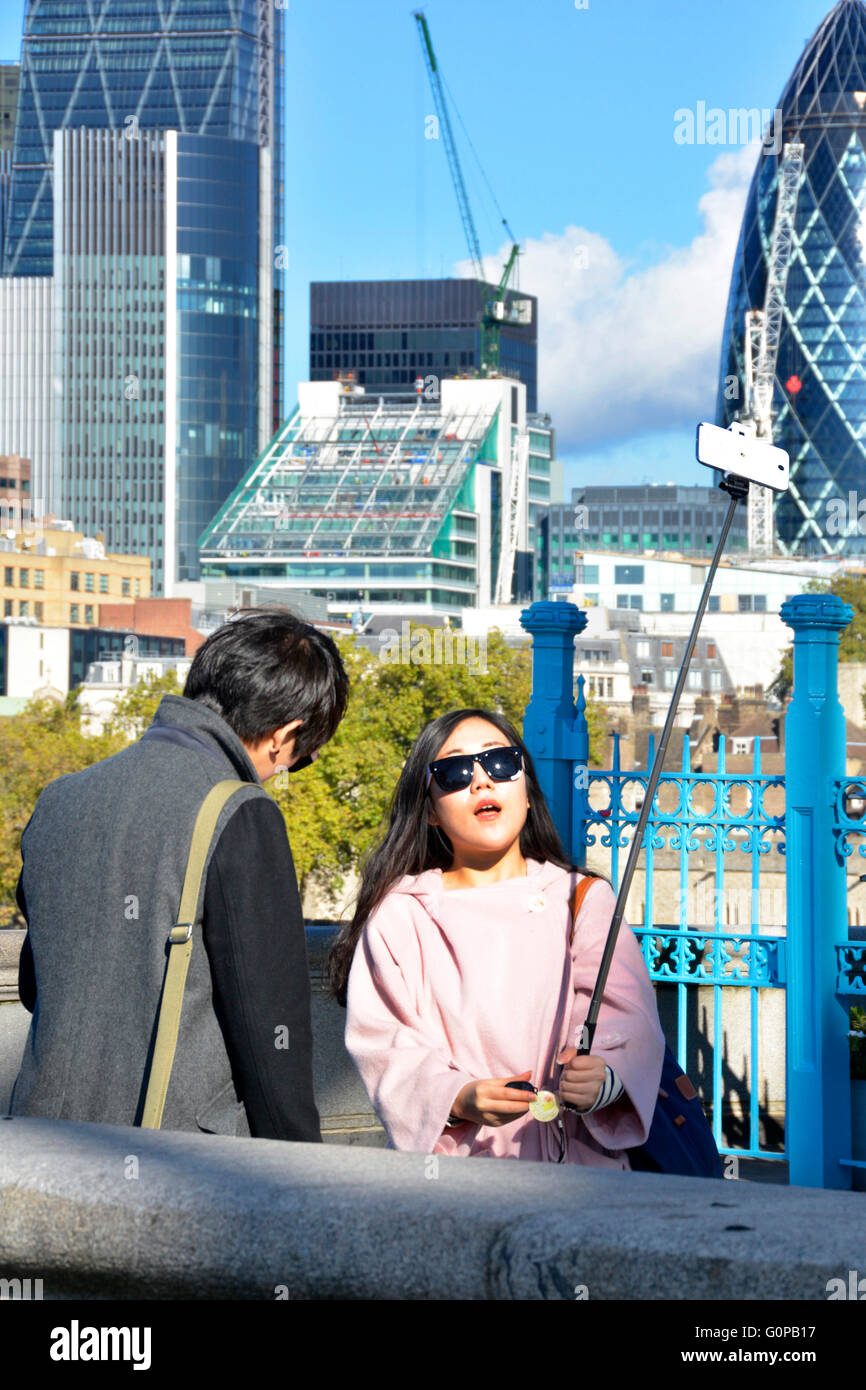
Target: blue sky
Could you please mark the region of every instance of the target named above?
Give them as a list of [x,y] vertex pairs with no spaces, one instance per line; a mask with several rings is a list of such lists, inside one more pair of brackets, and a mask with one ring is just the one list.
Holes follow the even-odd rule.
[[[736,236],[755,150],[676,142],[674,112],[685,107],[772,108],[810,35],[831,7],[826,0],[587,0],[427,0],[425,9],[444,76],[504,213],[525,250],[520,285],[540,297],[540,405],[554,416],[567,487],[592,481],[710,481],[693,457],[694,428],[699,418],[713,418],[722,321]],[[467,255],[442,143],[424,138],[425,118],[433,108],[411,6],[395,0],[286,0],[287,241],[289,257],[287,309],[287,382],[307,376],[308,286],[314,280],[452,275]],[[485,258],[494,270],[503,241],[488,192],[458,128],[465,173]],[[0,12],[0,58],[18,57],[23,0],[4,0]]]

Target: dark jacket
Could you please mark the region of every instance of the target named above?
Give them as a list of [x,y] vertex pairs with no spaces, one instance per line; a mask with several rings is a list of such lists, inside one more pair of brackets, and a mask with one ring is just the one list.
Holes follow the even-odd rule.
[[11,1114],[130,1125],[141,1119],[145,1077],[165,968],[167,933],[177,914],[195,816],[210,787],[229,777],[250,784],[222,809],[206,871],[201,935],[195,933],[173,1070],[166,1100],[162,1128],[321,1142],[320,1124],[313,1094],[309,980],[301,905],[282,814],[262,787],[247,751],[225,721],[197,701],[166,695],[144,737],[114,756],[47,785],[23,834],[19,901],[29,924],[20,967],[20,997],[34,1014],[11,1104]]

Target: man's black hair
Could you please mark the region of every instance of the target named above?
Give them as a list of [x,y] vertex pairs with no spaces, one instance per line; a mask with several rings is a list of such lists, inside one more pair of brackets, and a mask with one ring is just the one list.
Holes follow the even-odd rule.
[[206,639],[194,656],[182,694],[219,713],[243,742],[254,744],[295,719],[303,719],[295,734],[294,756],[302,757],[313,753],[332,737],[345,711],[350,683],[334,641],[285,607],[275,606],[242,609]]

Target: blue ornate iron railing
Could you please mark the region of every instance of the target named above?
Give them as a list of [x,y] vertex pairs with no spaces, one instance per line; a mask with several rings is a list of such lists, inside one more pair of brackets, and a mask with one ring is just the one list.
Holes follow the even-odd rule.
[[[759,920],[761,860],[784,854],[784,815],[771,813],[766,804],[767,791],[784,788],[784,777],[762,774],[759,738],[755,739],[751,774],[727,773],[724,735],[718,741],[716,773],[693,772],[689,738],[684,738],[681,772],[662,774],[644,840],[645,921],[653,925],[634,926],[652,980],[677,987],[676,1051],[681,1065],[689,1069],[689,987],[704,986],[713,990],[710,1094],[704,1098],[711,1105],[714,1134],[721,1153],[784,1160],[785,1151],[760,1145],[759,1090],[753,1079],[760,1076],[760,990],[785,986],[785,938],[763,933]],[[622,771],[620,760],[620,735],[615,733],[610,771],[577,770],[575,777],[575,848],[608,850],[614,891],[619,885],[621,851],[628,850],[655,756],[655,737],[650,734],[646,772]],[[734,1146],[724,1143],[724,992],[732,986],[749,989],[749,1042],[747,1144]],[[751,890],[748,897],[749,927],[744,931],[725,931],[726,865],[748,855]],[[673,851],[678,859],[678,922],[659,924],[653,907],[658,852]],[[701,849],[714,857],[714,890],[696,907],[690,887],[690,855]],[[575,732],[585,729],[584,676],[578,676]],[[699,914],[711,918],[700,926],[694,921]],[[738,814],[734,797],[745,803]],[[628,808],[629,792],[634,800],[633,810]]]
[[[845,861],[853,857],[866,858],[866,780],[855,777],[834,779],[835,838],[838,855]],[[866,943],[849,942],[836,947],[838,969],[836,989],[840,996],[866,996]],[[857,837],[857,843],[852,843],[852,837]]]
[[[723,1135],[723,1099],[732,1079],[722,1072],[725,1004],[749,991],[749,1040],[746,1084],[748,1127],[744,1145],[720,1145],[725,1153],[788,1159],[790,1182],[815,1187],[851,1187],[851,1167],[866,1167],[866,1158],[852,1158],[848,998],[866,993],[866,943],[848,940],[846,867],[854,834],[866,834],[866,782],[846,777],[845,722],[837,691],[838,635],[853,618],[853,609],[831,593],[808,593],[786,600],[779,615],[794,632],[794,697],[785,714],[785,777],[762,774],[758,739],[751,773],[727,772],[723,741],[716,773],[692,772],[687,741],[681,771],[662,776],[643,843],[645,921],[633,924],[658,989],[675,988],[677,997],[676,1033],[679,1058],[686,1061],[697,1029],[687,1006],[700,997],[694,986],[708,988],[712,999],[711,1077],[693,1076],[710,1096],[717,1143]],[[647,787],[649,772],[621,770],[617,738],[610,771],[591,772],[582,683],[574,701],[574,638],[587,624],[586,614],[567,602],[537,602],[520,615],[533,640],[533,682],[522,730],[554,821],[575,863],[592,849],[609,851],[614,888],[619,882],[621,854],[639,817],[633,800]],[[784,989],[784,1117],[785,1151],[760,1146],[758,1083],[766,1074],[760,1063],[771,1047],[762,1027],[763,1008]],[[679,869],[679,898],[672,923],[662,924],[652,906],[661,853]],[[784,922],[784,936],[761,916],[761,875],[779,856],[784,867],[785,891],[773,921]],[[689,905],[690,864],[707,855],[715,897],[705,923]],[[744,925],[723,920],[726,873],[746,868],[750,902]],[[780,805],[767,804],[772,791]]]

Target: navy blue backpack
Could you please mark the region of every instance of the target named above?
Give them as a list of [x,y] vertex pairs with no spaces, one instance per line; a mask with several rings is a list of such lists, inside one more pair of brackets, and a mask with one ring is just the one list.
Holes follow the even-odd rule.
[[657,1102],[647,1141],[642,1145],[627,1150],[632,1169],[683,1175],[722,1178],[723,1172],[722,1161],[697,1091],[680,1066],[670,1046],[666,1044]]
[[[698,1092],[682,1069],[670,1047],[666,1044],[656,1106],[648,1137],[644,1144],[626,1150],[632,1169],[680,1175],[723,1178],[722,1161],[710,1126],[706,1118]],[[572,922],[574,927],[585,894],[595,879],[586,876],[579,884],[571,902]]]

